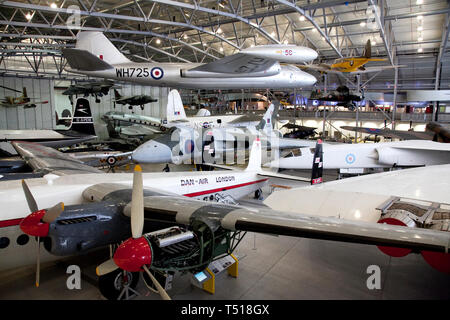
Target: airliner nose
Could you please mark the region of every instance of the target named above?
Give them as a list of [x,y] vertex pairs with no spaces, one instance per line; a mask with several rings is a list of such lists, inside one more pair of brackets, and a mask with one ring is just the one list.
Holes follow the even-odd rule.
[[151,140],[143,144],[133,151],[131,158],[134,162],[143,163],[160,163],[171,162],[171,158],[172,154],[171,149],[166,145],[162,143],[152,140]]

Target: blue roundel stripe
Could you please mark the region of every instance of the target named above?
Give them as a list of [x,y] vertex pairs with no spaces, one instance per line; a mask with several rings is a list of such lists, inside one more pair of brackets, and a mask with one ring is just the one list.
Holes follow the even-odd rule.
[[186,154],[191,153],[194,151],[194,143],[191,139],[185,141],[185,152]]
[[158,80],[162,78],[164,74],[164,73],[162,69],[158,67],[153,67],[155,68],[152,68],[150,73],[152,78],[156,80]]

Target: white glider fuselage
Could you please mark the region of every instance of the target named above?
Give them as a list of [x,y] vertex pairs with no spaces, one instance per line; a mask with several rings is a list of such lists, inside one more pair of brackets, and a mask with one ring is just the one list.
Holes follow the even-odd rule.
[[78,73],[94,77],[99,77],[137,83],[144,85],[163,87],[196,89],[194,88],[215,89],[238,89],[247,88],[262,89],[269,88],[273,89],[284,88],[299,88],[311,86],[315,84],[317,80],[314,76],[302,71],[296,67],[290,65],[284,66],[280,66],[280,72],[276,74],[265,76],[231,77],[219,76],[198,78],[192,77],[182,77],[182,70],[187,70],[203,65],[196,63],[127,63],[125,64],[113,65],[112,69],[101,70],[97,71],[87,71],[68,69],[69,72]]
[[[450,163],[450,145],[431,141],[415,140],[381,143],[343,144],[323,144],[323,169],[348,169],[401,167],[445,164]],[[313,157],[313,150],[309,148],[300,148],[300,155],[275,160],[269,165],[273,168],[296,169],[310,169]]]

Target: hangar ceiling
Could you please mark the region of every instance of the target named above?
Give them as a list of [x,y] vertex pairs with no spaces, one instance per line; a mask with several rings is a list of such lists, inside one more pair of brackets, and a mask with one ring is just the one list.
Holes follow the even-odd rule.
[[[105,32],[118,48],[134,61],[177,62],[208,62],[237,52],[241,49],[256,45],[276,43],[287,43],[307,46],[319,51],[319,62],[330,62],[337,58],[361,54],[367,40],[371,39],[373,56],[387,58],[382,64],[404,65],[398,72],[398,89],[448,89],[450,85],[449,68],[450,59],[447,43],[449,34],[449,2],[442,0],[372,0],[360,1],[356,0],[300,1],[278,0],[136,0],[125,2],[110,0],[44,0],[0,1],[0,73],[5,76],[48,77],[64,79],[84,78],[63,71],[66,63],[60,52],[61,47],[74,46],[77,30],[93,30]],[[369,90],[392,90],[395,79],[395,70],[388,70],[378,74],[363,75],[363,82],[370,80],[366,85]],[[346,81],[340,77],[330,76],[328,80],[329,86],[336,86]],[[372,6],[378,6],[379,10],[373,15]],[[79,22],[79,27],[73,28],[73,22]]]

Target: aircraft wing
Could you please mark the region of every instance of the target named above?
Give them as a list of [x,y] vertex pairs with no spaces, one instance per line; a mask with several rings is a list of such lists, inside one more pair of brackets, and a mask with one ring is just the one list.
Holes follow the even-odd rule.
[[301,69],[313,70],[315,71],[322,72],[339,73],[339,71],[333,70],[329,65],[321,64],[307,64],[305,65],[296,65]]
[[259,58],[243,53],[238,53],[233,55],[224,57],[224,58],[187,70],[190,72],[197,72],[220,73],[229,74],[237,74],[235,75],[263,72],[267,70],[278,63],[277,61],[270,59]]
[[369,134],[404,140],[432,140],[434,135],[434,134],[429,132],[403,131],[399,130],[381,129],[374,128],[360,127],[342,126],[341,129]]
[[44,172],[45,174],[50,173],[61,176],[62,175],[82,173],[103,173],[103,172],[69,156],[49,147],[46,147],[39,144],[28,142],[11,142],[17,152],[35,172]]
[[395,68],[405,67],[405,65],[397,65],[393,66],[392,65],[388,66],[384,66],[368,67],[364,67],[364,70],[360,70],[352,72],[347,72],[345,73],[354,74],[358,74],[367,73],[378,72]]
[[421,229],[410,230],[404,227],[356,221],[351,221],[326,217],[320,217],[302,214],[298,214],[263,208],[247,208],[239,206],[215,203],[206,203],[202,201],[180,196],[162,196],[156,195],[144,197],[144,214],[145,220],[161,221],[189,225],[194,221],[203,221],[214,230],[221,228],[232,231],[238,230],[309,238],[378,245],[408,248],[441,252],[447,252],[450,241],[450,233]]

